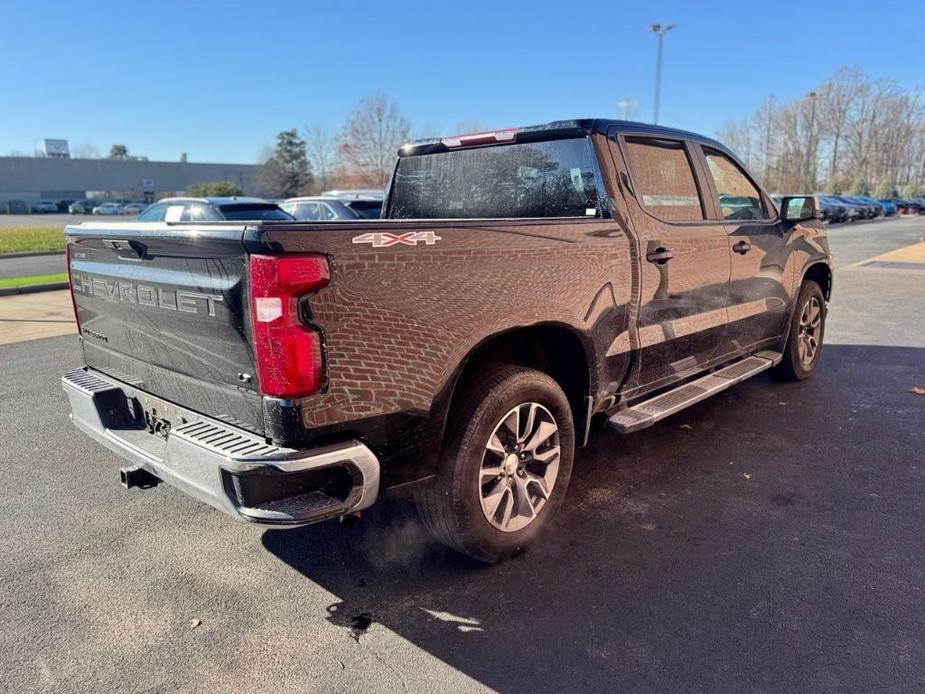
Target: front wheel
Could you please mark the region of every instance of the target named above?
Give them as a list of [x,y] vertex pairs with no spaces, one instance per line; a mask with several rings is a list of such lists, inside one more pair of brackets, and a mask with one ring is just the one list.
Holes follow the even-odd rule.
[[574,425],[568,400],[556,381],[542,372],[510,365],[490,365],[475,376],[464,390],[458,404],[451,413],[447,436],[436,477],[416,492],[416,503],[423,523],[435,537],[452,548],[475,559],[491,563],[506,558],[530,543],[553,516],[561,503],[569,482],[574,454]]
[[808,280],[803,283],[797,298],[796,307],[782,361],[776,368],[777,375],[787,380],[804,380],[812,374],[818,362],[821,352],[824,334],[826,314],[825,298],[819,285],[815,281]]

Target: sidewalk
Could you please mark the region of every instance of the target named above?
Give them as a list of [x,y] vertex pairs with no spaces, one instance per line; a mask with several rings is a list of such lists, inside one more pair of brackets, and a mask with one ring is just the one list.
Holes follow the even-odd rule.
[[67,289],[57,291],[6,297],[0,298],[0,345],[8,344],[61,335],[76,335],[76,329],[70,297]]

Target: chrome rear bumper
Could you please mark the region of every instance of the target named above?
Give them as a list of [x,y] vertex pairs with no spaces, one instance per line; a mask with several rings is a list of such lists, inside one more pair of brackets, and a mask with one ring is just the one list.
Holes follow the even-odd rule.
[[[66,373],[61,382],[71,404],[71,419],[77,427],[127,461],[188,494],[243,521],[278,526],[300,525],[363,510],[378,498],[380,482],[380,463],[371,450],[361,442],[351,440],[334,445],[302,450],[278,447],[267,443],[262,437],[156,398],[133,387],[87,368]],[[145,412],[156,411],[170,425],[153,434],[145,423]]]

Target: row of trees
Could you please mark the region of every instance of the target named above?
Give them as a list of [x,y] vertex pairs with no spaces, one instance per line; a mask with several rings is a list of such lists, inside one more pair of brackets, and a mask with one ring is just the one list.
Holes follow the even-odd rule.
[[831,193],[868,194],[884,197],[896,194],[910,196],[922,194],[925,175],[925,92],[903,90],[892,79],[873,80],[858,68],[843,67],[831,78],[801,98],[781,103],[772,96],[766,99],[752,116],[741,121],[728,123],[719,133],[719,139],[744,159],[768,189],[778,192],[814,192],[820,190]]
[[257,175],[258,193],[267,197],[286,197],[313,194],[335,187],[359,187],[380,188],[384,186],[392,169],[398,148],[411,138],[411,125],[401,114],[396,104],[379,92],[362,99],[338,132],[317,123],[307,126],[300,131],[288,130],[278,134],[275,148],[262,164]]

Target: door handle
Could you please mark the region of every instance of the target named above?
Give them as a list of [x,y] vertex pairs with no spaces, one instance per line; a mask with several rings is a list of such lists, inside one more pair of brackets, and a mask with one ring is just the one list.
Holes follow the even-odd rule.
[[659,265],[663,265],[673,258],[673,254],[670,250],[660,247],[646,254],[646,260]]
[[751,246],[748,242],[743,240],[735,244],[731,249],[735,252],[744,255],[751,250]]

